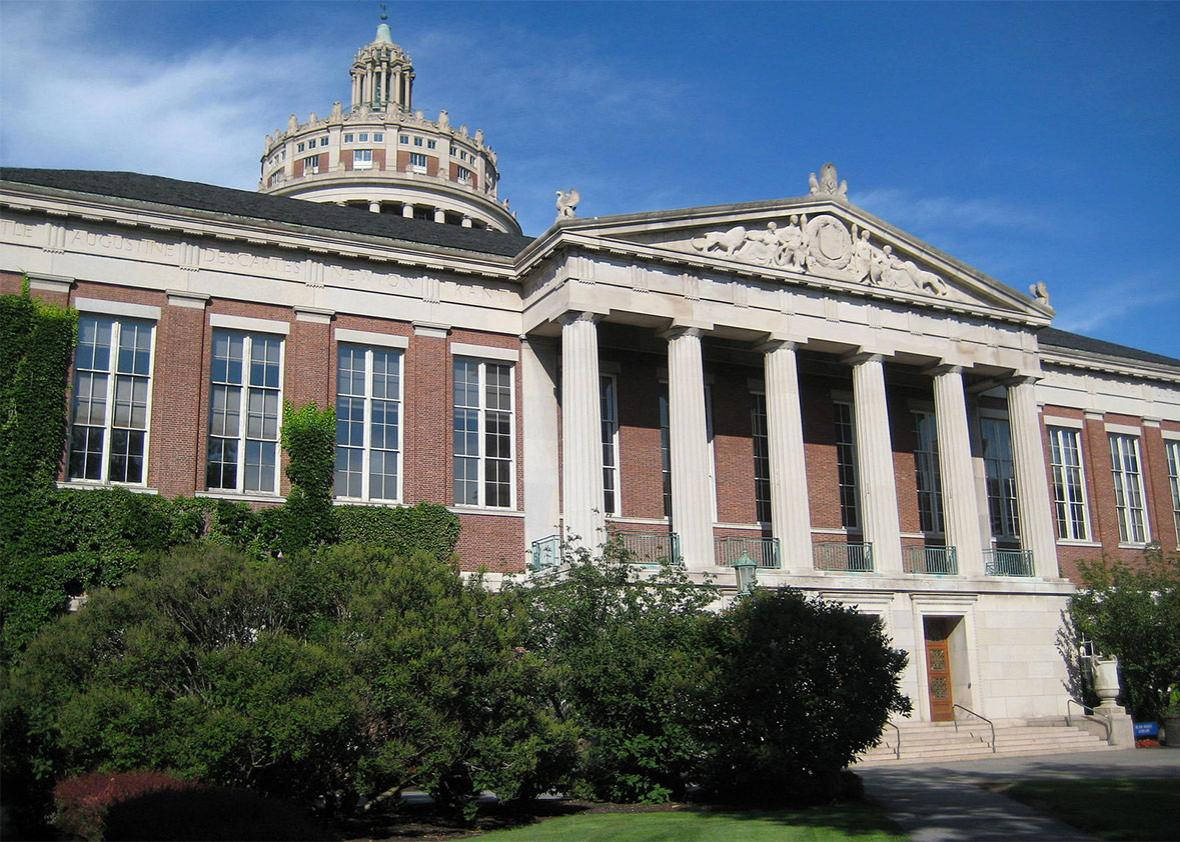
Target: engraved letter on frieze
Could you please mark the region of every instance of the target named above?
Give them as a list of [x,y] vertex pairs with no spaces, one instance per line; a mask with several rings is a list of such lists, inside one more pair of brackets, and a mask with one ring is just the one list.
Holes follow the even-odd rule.
[[47,229],[47,239],[46,244],[43,248],[45,252],[60,253],[64,252],[66,241],[66,229],[62,225],[55,223],[48,223],[46,227]]

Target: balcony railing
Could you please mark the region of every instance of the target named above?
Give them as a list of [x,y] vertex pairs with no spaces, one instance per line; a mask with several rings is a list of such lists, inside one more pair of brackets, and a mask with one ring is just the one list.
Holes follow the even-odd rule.
[[562,560],[560,535],[552,535],[532,542],[531,547],[531,556],[530,569],[534,572],[539,572],[559,566]]
[[756,562],[757,567],[767,569],[781,569],[780,544],[778,538],[768,537],[747,538],[743,537],[723,537],[715,539],[716,564],[720,566],[731,566],[745,553]]
[[821,542],[814,545],[814,557],[816,569],[823,570],[862,573],[873,571],[872,543]]
[[904,568],[906,573],[937,575],[954,575],[958,573],[957,556],[957,548],[953,546],[948,547],[930,546],[911,546],[906,548],[904,559]]
[[984,551],[985,573],[990,576],[1011,576],[1030,577],[1035,576],[1032,550],[1012,549],[989,549]]
[[683,564],[678,533],[661,532],[657,533],[620,531],[613,535],[621,540],[624,547],[633,557],[636,564],[653,566],[665,563]]

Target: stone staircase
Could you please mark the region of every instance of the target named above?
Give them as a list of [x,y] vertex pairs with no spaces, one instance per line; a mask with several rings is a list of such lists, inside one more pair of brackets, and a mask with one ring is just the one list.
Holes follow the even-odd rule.
[[1103,739],[1081,728],[1070,726],[1062,718],[1030,721],[1015,719],[995,720],[996,752],[991,751],[991,730],[985,721],[959,721],[957,731],[953,722],[904,722],[898,724],[901,741],[901,757],[896,756],[898,731],[887,725],[880,743],[862,754],[855,763],[856,768],[883,765],[929,764],[959,760],[980,759],[997,756],[1045,755],[1087,751],[1100,751],[1113,749]]

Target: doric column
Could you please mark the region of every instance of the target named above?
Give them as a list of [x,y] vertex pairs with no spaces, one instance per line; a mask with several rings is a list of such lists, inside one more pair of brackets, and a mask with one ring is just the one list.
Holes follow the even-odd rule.
[[382,212],[381,211],[380,201],[370,201],[369,204],[369,208],[368,208],[370,212],[378,213]]
[[445,209],[437,207],[434,210],[434,221],[437,223],[445,223]]
[[562,428],[562,485],[563,523],[566,537],[592,550],[605,541],[605,525],[603,511],[603,462],[597,330],[594,313],[568,313],[562,320],[562,361],[561,384]]
[[864,541],[871,542],[875,571],[897,575],[902,572],[898,510],[889,417],[883,369],[882,355],[869,353],[852,357],[853,376],[856,451]]
[[801,408],[795,342],[773,342],[764,346],[764,368],[772,525],[773,536],[779,540],[784,570],[806,571],[814,568],[811,545],[810,520],[802,429]]
[[414,218],[414,207],[411,203],[407,203],[403,205],[403,217],[408,218]]
[[1040,420],[1035,391],[1035,377],[1019,377],[1008,383],[1007,393],[1013,457],[1016,479],[1020,537],[1023,549],[1032,550],[1036,575],[1046,578],[1059,577],[1054,525],[1049,498]]
[[665,335],[668,342],[669,429],[671,473],[672,529],[679,534],[681,554],[688,569],[712,568],[714,561],[712,497],[715,491],[710,484],[709,454],[704,399],[705,394],[701,348],[701,330],[694,328],[674,328]]
[[949,365],[936,368],[933,373],[936,421],[941,492],[947,545],[956,547],[960,574],[983,575],[983,559],[979,528],[979,502],[976,495],[961,367]]
[[525,520],[526,544],[560,532],[560,516],[558,406],[557,384],[559,380],[556,341],[539,337],[528,337],[521,343],[522,392],[524,427],[523,439]]

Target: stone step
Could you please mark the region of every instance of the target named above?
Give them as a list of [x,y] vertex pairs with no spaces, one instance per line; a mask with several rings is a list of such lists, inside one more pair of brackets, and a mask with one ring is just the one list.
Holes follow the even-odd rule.
[[902,754],[902,759],[897,759],[891,754],[869,757],[857,761],[854,766],[863,767],[882,765],[906,765],[939,762],[952,762],[958,760],[975,760],[988,757],[1034,756],[1077,753],[1081,751],[1109,751],[1115,748],[1111,746],[1101,741],[1096,745],[1071,748],[1039,748],[1014,751],[1000,751],[993,753],[985,745],[983,754],[978,752],[948,753],[936,756]]
[[[902,746],[913,745],[967,743],[983,740],[990,741],[992,732],[986,729],[977,729],[971,732],[964,730],[944,734],[939,732],[932,733],[919,731],[903,732],[901,738]],[[1068,729],[1063,727],[1039,729],[1030,728],[996,730],[996,742],[1001,743],[1013,739],[1053,740],[1078,737],[1089,738],[1093,735],[1079,729]],[[887,731],[883,736],[883,742],[894,745],[898,738],[897,733]]]

